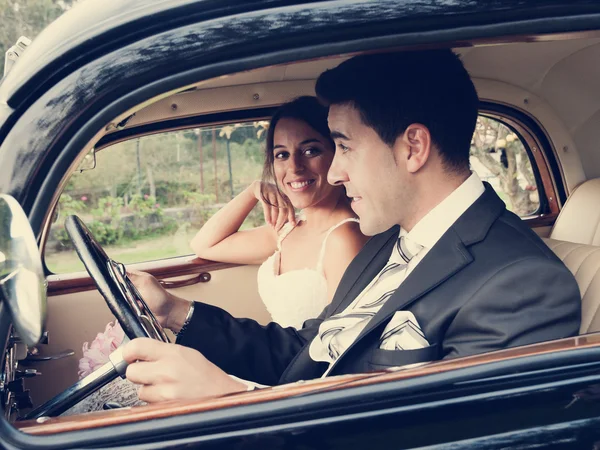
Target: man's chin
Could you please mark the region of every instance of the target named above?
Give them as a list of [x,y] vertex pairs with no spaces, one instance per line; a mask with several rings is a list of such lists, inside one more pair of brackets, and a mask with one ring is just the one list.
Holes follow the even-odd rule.
[[380,233],[379,228],[372,223],[370,223],[359,217],[360,223],[360,229],[362,234],[366,236],[373,236]]
[[366,236],[373,236],[387,231],[395,225],[395,223],[389,223],[389,221],[383,221],[369,220],[363,217],[359,216],[360,226],[361,233]]

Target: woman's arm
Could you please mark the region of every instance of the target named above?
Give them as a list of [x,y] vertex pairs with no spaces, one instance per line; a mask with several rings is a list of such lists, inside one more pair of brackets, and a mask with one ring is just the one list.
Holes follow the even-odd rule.
[[327,241],[325,249],[325,254],[323,264],[324,273],[327,281],[328,293],[328,304],[332,300],[341,279],[349,264],[359,252],[367,241],[368,237],[364,236],[360,231],[359,223],[354,222],[350,222],[340,226],[332,232]]
[[277,233],[271,226],[264,226],[249,230],[238,231],[241,225],[257,203],[260,190],[260,182],[256,181],[233,199],[209,219],[192,240],[190,244],[193,251],[200,258],[217,261],[245,264],[261,263],[274,253],[277,247]]

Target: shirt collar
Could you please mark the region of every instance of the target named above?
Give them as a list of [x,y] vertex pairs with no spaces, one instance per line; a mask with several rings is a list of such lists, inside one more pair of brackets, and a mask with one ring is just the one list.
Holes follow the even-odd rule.
[[427,249],[432,248],[442,236],[456,221],[484,192],[485,188],[482,182],[476,173],[472,171],[472,174],[455,190],[439,204],[430,211],[415,225],[411,231],[407,233],[402,229],[399,236],[406,234],[408,239],[413,241]]

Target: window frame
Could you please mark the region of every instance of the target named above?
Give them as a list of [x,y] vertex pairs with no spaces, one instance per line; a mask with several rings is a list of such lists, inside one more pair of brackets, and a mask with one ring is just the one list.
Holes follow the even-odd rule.
[[540,206],[537,212],[521,218],[532,228],[547,226],[553,225],[560,211],[562,205],[566,200],[566,193],[563,183],[563,179],[554,149],[545,131],[533,117],[521,110],[498,102],[480,101],[479,115],[485,116],[498,121],[513,131],[520,139],[528,155],[536,182],[539,195]]

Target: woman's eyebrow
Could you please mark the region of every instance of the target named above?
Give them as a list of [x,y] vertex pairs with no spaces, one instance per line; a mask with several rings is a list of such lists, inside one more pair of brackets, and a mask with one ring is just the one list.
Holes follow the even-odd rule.
[[321,141],[315,138],[311,138],[306,140],[305,140],[300,143],[300,145],[305,145],[311,143],[321,143]]

